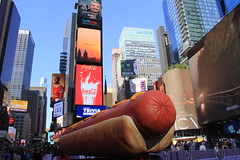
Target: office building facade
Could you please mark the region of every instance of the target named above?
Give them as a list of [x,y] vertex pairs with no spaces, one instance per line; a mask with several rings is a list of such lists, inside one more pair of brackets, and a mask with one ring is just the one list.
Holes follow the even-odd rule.
[[13,67],[14,61],[15,52],[18,34],[18,32],[20,24],[20,17],[17,9],[14,3],[10,0],[1,0],[0,3],[0,104],[4,105],[4,106],[8,105],[4,102],[3,98],[7,96],[5,95],[8,94],[9,88],[7,87],[9,82],[11,81]]
[[159,51],[159,53],[161,64],[162,73],[165,73],[168,69],[171,64],[173,64],[173,58],[172,60],[173,56],[171,50],[171,45],[169,39],[168,33],[164,30],[164,26],[159,26],[157,30],[157,36]]
[[14,121],[15,119],[14,126],[16,128],[17,132],[17,140],[26,139],[24,140],[29,140],[30,135],[31,121],[30,115],[27,113],[15,113],[14,116]]
[[156,57],[156,51],[155,44],[154,31],[151,29],[136,28],[124,27],[119,40],[119,51],[121,55],[121,59],[126,60],[137,59],[138,63],[138,69],[139,75],[135,78],[147,78],[147,82],[148,86],[149,89],[153,89],[152,87],[154,82],[161,76],[162,72],[161,73],[160,59]]
[[[33,118],[34,119],[35,119],[36,123],[35,122],[36,126],[33,126],[32,124],[31,128],[37,133],[41,133],[43,134],[45,132],[46,128],[47,103],[47,88],[45,87],[30,87],[30,94],[32,93],[36,93],[37,96],[36,96],[38,103],[34,103],[34,99],[33,98],[31,102],[30,98],[28,102],[29,104],[28,108],[29,114],[31,109],[31,114],[30,114],[32,122],[34,122]],[[36,117],[33,116],[36,114],[37,114]]]
[[32,69],[33,58],[35,45],[32,35],[30,31],[31,30],[19,30],[18,35],[18,37],[16,49],[14,63],[12,75],[11,84],[10,95],[10,99],[22,99],[22,94],[24,94],[24,91],[29,90],[31,77]]
[[112,53],[112,73],[113,77],[112,81],[113,93],[113,101],[116,102],[117,102],[117,93],[119,86],[121,86],[123,82],[123,78],[121,76],[121,54],[119,52],[119,48],[113,48]]
[[216,0],[211,0],[207,1],[203,0],[185,0],[187,1],[179,0],[174,1],[168,0],[163,0],[162,3],[165,21],[167,31],[169,34],[170,40],[172,44],[172,48],[174,55],[175,63],[187,63],[187,52],[207,33],[220,21],[220,15],[217,4]]
[[226,15],[233,10],[236,6],[240,4],[240,0],[217,0],[218,5],[221,16],[222,17]]

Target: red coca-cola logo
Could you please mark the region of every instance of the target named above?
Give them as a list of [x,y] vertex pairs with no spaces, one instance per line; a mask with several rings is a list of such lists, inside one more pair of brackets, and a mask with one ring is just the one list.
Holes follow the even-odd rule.
[[96,95],[97,91],[96,89],[84,90],[83,88],[82,93],[82,94],[89,95]]
[[81,68],[81,70],[85,70],[83,69],[88,70],[94,70],[94,72],[97,68],[95,66],[91,66],[83,65]]

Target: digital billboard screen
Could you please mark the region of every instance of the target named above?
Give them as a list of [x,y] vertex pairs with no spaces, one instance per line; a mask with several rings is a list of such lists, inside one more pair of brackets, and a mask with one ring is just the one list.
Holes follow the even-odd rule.
[[19,112],[27,112],[28,101],[16,100],[10,100],[10,106],[9,107],[10,111]]
[[223,128],[224,132],[223,133],[227,135],[232,135],[236,134],[240,135],[240,120],[234,120],[236,121],[231,121],[223,123]]
[[77,19],[78,26],[93,28],[101,29],[102,27],[102,9],[101,0],[79,0],[78,3],[78,21]]
[[101,61],[102,56],[101,51],[101,33],[99,30],[83,28],[78,28],[77,39],[76,57],[77,63],[84,64],[101,64],[102,60]]
[[138,64],[136,59],[132,60],[121,60],[121,76],[124,77],[131,77],[135,76],[139,74],[138,71]]
[[83,65],[76,65],[76,76],[75,85],[76,83],[75,92],[75,104],[78,105],[102,105],[102,91],[103,93],[102,84],[102,68],[101,66]]
[[176,112],[175,130],[180,130],[197,129],[199,128],[198,121],[197,112],[195,106],[194,93],[192,85],[191,77],[189,69],[176,69],[175,67],[175,69],[167,71],[162,77],[163,82],[159,81],[159,85],[160,85],[158,89],[167,94],[170,98],[175,106]]
[[52,74],[52,81],[51,96],[51,104],[53,108],[53,105],[54,103],[59,101],[63,99],[65,87],[65,78],[64,74]]
[[239,52],[240,50],[240,4],[235,9],[226,16],[199,42],[188,52],[189,63],[190,67],[193,84],[195,98],[196,102],[196,106],[200,123],[203,124],[216,121],[223,120],[240,114],[240,66],[239,68],[240,56]]
[[95,114],[104,110],[106,110],[106,106],[76,106],[76,112],[77,110],[76,115],[76,117],[79,118],[84,118],[89,117]]

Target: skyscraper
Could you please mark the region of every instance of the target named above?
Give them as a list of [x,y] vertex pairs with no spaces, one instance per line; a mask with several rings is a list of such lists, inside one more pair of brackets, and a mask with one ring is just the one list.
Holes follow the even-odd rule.
[[187,51],[192,47],[208,32],[220,21],[220,14],[218,9],[216,0],[207,0],[209,1],[201,0],[178,0],[174,1],[168,0],[163,0],[162,5],[163,3],[163,9],[166,27],[172,44],[173,54],[174,52],[175,63],[185,63],[187,59]]
[[22,93],[23,95],[25,90],[29,90],[31,77],[32,69],[32,65],[34,52],[35,44],[31,33],[30,30],[19,30],[17,43],[15,55],[14,64],[12,76],[10,94],[10,99],[22,99]]
[[159,26],[157,30],[157,35],[159,51],[160,59],[161,63],[161,67],[163,74],[168,69],[171,64],[173,64],[172,60],[173,56],[171,50],[171,45],[169,40],[168,33],[165,31],[163,26]]
[[224,16],[233,10],[239,3],[240,5],[240,0],[217,0],[218,5],[220,12],[222,18]]
[[14,3],[10,0],[1,0],[0,3],[0,85],[0,105],[2,105],[2,101],[5,101],[3,105],[7,105],[5,102],[9,101],[7,100],[3,100],[3,97],[7,97],[5,96],[8,95],[8,84],[11,80],[14,61],[15,52],[18,34],[19,27],[20,23],[20,17],[17,9]]
[[113,77],[112,81],[113,85],[113,101],[116,102],[117,100],[117,95],[118,87],[122,85],[123,79],[121,76],[121,54],[119,52],[119,48],[113,48],[112,53],[112,73]]
[[156,57],[156,51],[155,44],[154,31],[151,29],[136,28],[124,27],[119,40],[119,51],[121,55],[123,60],[136,59],[138,60],[138,70],[139,74],[136,78],[147,78],[148,88],[152,90],[153,83],[161,76],[162,72],[161,73],[160,59]]
[[60,65],[59,70],[63,75],[67,70],[67,66],[68,52],[69,54],[68,49],[69,33],[69,31],[70,21],[68,17],[66,24],[65,32],[63,40],[63,50],[60,54]]
[[[29,106],[28,107],[28,112],[30,115],[32,121],[31,128],[32,133],[35,132],[40,133],[44,133],[46,128],[46,123],[47,105],[47,88],[45,87],[30,87],[29,97],[28,102]],[[36,96],[34,98],[34,95],[38,95]],[[38,100],[36,101],[36,98]]]

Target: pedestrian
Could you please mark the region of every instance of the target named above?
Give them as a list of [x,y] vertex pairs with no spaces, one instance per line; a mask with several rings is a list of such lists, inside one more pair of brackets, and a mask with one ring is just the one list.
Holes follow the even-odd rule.
[[206,145],[205,147],[204,143],[203,141],[199,147],[199,150],[206,150]]

